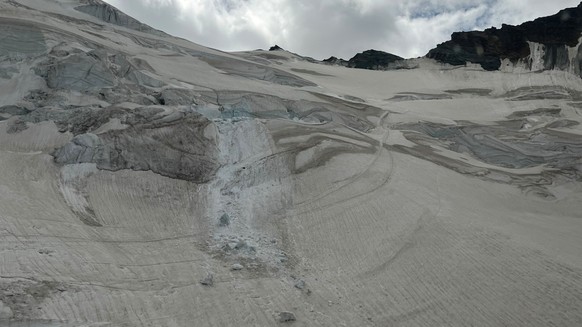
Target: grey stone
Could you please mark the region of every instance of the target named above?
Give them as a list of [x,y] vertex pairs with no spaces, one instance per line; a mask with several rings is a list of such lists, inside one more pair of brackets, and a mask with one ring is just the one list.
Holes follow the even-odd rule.
[[279,322],[285,323],[288,322],[292,322],[296,321],[296,317],[295,317],[294,313],[290,312],[280,312],[279,315]]
[[208,273],[204,279],[200,280],[200,284],[206,286],[212,286],[214,285],[213,278],[213,274],[209,273]]
[[229,215],[225,213],[219,219],[219,226],[224,227],[228,226],[230,223],[230,219]]
[[287,262],[288,261],[288,257],[283,253],[282,253],[277,256],[280,262],[283,263]]
[[239,271],[245,268],[240,264],[236,263],[231,266],[231,270],[235,271]]
[[235,245],[235,249],[239,250],[244,249],[248,247],[247,243],[243,240],[239,240],[239,242]]
[[49,249],[44,248],[39,250],[38,251],[39,254],[47,255],[50,255],[55,252],[54,251]]
[[303,290],[305,288],[306,284],[304,280],[300,279],[298,279],[294,285],[294,287],[299,288],[297,289]]

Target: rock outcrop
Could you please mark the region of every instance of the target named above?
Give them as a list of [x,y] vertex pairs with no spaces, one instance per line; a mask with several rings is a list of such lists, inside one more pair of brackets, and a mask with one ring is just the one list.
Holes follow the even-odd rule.
[[345,59],[334,57],[336,56],[332,56],[328,58],[323,60],[323,63],[333,65],[346,66],[348,65],[348,61],[344,60]]
[[384,70],[397,61],[402,60],[403,58],[386,52],[375,50],[368,50],[357,54],[349,60],[347,66],[353,68],[367,69],[374,70]]
[[464,65],[468,62],[478,64],[485,70],[498,70],[504,66],[517,66],[531,70],[548,70],[553,69],[568,70],[581,77],[581,70],[582,54],[579,48],[579,41],[582,31],[582,3],[576,7],[564,9],[555,15],[541,18],[515,26],[503,24],[500,29],[493,27],[482,31],[460,32],[453,33],[450,40],[441,44],[429,51],[426,56],[451,65]]

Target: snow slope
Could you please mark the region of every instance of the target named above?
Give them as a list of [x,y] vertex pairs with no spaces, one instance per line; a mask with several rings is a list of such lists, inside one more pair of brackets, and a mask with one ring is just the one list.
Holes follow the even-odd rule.
[[486,71],[477,66],[453,67],[427,59],[413,59],[410,70],[370,71],[321,64],[284,51],[224,53],[166,35],[102,7],[100,1],[14,0],[0,2],[0,318],[0,326],[271,326],[280,324],[280,312],[293,312],[296,326],[573,326],[582,324],[582,183],[582,80],[568,71]]

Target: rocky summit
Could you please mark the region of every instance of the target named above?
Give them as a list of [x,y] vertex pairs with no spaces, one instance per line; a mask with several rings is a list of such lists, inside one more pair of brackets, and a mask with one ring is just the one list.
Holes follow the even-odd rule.
[[388,68],[390,64],[402,59],[404,59],[400,57],[386,52],[375,50],[368,50],[357,54],[348,61],[347,66],[351,68],[369,69],[374,70],[379,70]]
[[0,285],[0,326],[173,326],[578,326],[582,324],[582,82],[580,71],[581,6],[516,26],[457,34],[422,58],[406,59],[382,51],[366,50],[348,61],[333,57],[323,62],[275,47],[268,51],[223,52],[168,35],[99,0],[0,0]]

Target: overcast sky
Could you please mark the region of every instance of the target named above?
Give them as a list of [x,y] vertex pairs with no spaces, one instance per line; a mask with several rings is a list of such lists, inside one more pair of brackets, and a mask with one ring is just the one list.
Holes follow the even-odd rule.
[[500,27],[501,23],[516,24],[542,16],[552,15],[564,8],[578,6],[579,0],[356,0],[105,0],[109,3],[144,23],[173,35],[183,37],[196,43],[226,51],[250,50],[260,48],[267,49],[272,45],[276,44],[290,51],[320,59],[335,56],[348,59],[358,52],[369,49],[378,49],[405,57],[415,57],[424,55],[437,44],[449,39],[451,33],[455,31],[482,29],[493,26]]

